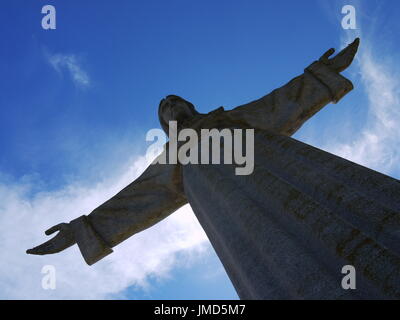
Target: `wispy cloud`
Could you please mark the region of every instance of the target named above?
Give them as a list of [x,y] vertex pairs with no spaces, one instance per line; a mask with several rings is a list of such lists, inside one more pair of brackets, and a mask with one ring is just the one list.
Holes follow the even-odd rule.
[[381,171],[390,172],[394,170],[400,159],[400,155],[397,150],[400,143],[400,99],[400,74],[393,69],[390,57],[384,57],[387,59],[378,59],[372,48],[379,48],[372,45],[367,38],[364,38],[362,50],[357,61],[362,83],[364,87],[368,100],[368,119],[362,131],[354,140],[347,144],[329,145],[329,149],[341,156],[356,162]]
[[47,54],[47,58],[52,67],[58,72],[62,72],[63,69],[66,69],[69,73],[74,83],[78,86],[82,87],[86,87],[90,86],[91,81],[87,73],[82,68],[79,62],[77,57],[73,54]]
[[[99,182],[91,187],[86,187],[84,183],[74,182],[58,191],[37,193],[33,196],[29,195],[30,187],[28,183],[0,183],[0,262],[0,298],[43,299],[99,299],[117,295],[130,286],[135,285],[145,289],[148,284],[148,277],[166,277],[175,265],[186,262],[177,259],[198,257],[207,251],[209,244],[206,236],[189,206],[185,206],[157,225],[135,236],[116,247],[114,253],[90,267],[85,264],[76,245],[57,255],[37,256],[26,255],[25,250],[47,239],[43,232],[50,226],[62,221],[67,222],[76,217],[88,213],[136,178],[150,162],[144,157],[138,157],[127,169],[124,174]],[[41,270],[44,265],[52,265],[56,266],[57,284],[56,290],[44,290],[41,286]]]
[[[400,72],[397,63],[398,57],[396,53],[384,48],[394,46],[390,44],[384,44],[385,40],[375,35],[380,28],[381,19],[376,15],[371,17],[363,12],[363,7],[360,1],[351,1],[357,10],[357,30],[343,30],[341,38],[341,44],[343,48],[357,37],[361,38],[360,49],[351,69],[354,76],[359,75],[362,83],[356,83],[356,90],[364,92],[367,104],[358,106],[364,109],[367,114],[366,120],[360,131],[354,132],[348,122],[341,130],[342,136],[347,135],[349,143],[338,142],[334,136],[321,145],[323,149],[360,164],[384,173],[399,175],[400,154],[398,150],[400,143],[400,89]],[[333,8],[331,3],[326,13],[330,15],[339,12],[336,3]],[[335,23],[339,24],[341,16],[335,14]],[[352,118],[353,123],[359,119]]]

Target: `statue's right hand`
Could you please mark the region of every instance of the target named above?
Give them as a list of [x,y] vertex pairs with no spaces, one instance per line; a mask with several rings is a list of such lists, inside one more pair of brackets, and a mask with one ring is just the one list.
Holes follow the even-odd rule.
[[57,235],[51,239],[44,243],[40,245],[26,251],[27,254],[42,255],[57,253],[75,244],[76,241],[70,227],[69,223],[63,223],[56,225],[49,229],[45,233],[46,235],[50,235],[58,231],[59,231]]
[[357,52],[360,43],[360,39],[356,37],[356,39],[333,58],[329,58],[335,51],[335,49],[331,48],[318,60],[321,62],[329,66],[333,70],[339,73],[343,71],[348,67],[349,67],[353,60]]

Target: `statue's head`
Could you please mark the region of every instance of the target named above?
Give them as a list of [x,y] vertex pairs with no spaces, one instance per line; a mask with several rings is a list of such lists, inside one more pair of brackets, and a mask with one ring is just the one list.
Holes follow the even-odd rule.
[[168,95],[166,98],[161,100],[158,113],[159,115],[159,120],[162,127],[164,131],[168,134],[169,121],[177,121],[179,127],[183,122],[192,118],[199,114],[195,109],[194,105],[180,97],[175,95]]

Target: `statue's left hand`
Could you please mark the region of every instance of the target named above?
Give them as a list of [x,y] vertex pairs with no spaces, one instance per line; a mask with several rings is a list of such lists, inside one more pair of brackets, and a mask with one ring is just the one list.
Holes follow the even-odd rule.
[[336,50],[332,48],[330,49],[318,60],[327,65],[332,69],[338,73],[344,71],[352,62],[359,47],[360,39],[356,38],[355,40],[333,58],[329,58]]
[[61,223],[49,229],[45,232],[46,235],[50,235],[58,231],[60,232],[56,236],[44,243],[38,246],[33,248],[26,251],[27,254],[42,255],[57,253],[75,244],[76,241],[70,227],[69,223]]

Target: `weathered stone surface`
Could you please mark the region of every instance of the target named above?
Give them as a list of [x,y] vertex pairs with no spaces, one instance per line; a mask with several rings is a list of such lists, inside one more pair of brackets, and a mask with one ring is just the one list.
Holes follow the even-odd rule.
[[[228,166],[184,166],[183,171],[185,192],[192,207],[226,269],[240,297],[246,299],[317,299],[400,298],[399,228],[400,224],[399,207],[400,183],[396,180],[285,136],[256,131],[256,166],[253,175],[238,177],[231,175],[232,168]],[[357,271],[357,290],[343,290],[341,286],[341,270],[344,265],[353,265]]]

